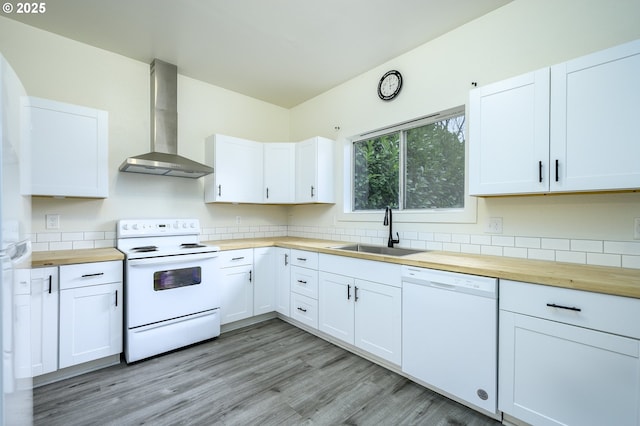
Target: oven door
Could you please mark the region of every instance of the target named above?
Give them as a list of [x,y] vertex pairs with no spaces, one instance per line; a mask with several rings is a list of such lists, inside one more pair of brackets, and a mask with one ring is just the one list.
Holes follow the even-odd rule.
[[220,301],[217,276],[217,253],[202,253],[127,260],[126,265],[126,282],[125,286],[126,310],[126,320],[127,328],[132,328],[206,311],[220,307]]

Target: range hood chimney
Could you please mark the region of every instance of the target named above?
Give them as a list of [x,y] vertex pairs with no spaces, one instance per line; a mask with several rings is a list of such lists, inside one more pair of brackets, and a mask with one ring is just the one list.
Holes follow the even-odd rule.
[[120,165],[119,170],[125,172],[192,178],[199,178],[213,172],[213,168],[188,159],[177,154],[177,66],[155,59],[150,65],[151,101],[151,152],[128,158]]

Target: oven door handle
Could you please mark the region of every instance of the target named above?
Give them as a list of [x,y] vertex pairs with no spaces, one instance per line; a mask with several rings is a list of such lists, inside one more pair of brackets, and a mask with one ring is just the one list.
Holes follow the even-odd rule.
[[191,262],[201,260],[212,259],[218,257],[218,252],[213,252],[211,253],[205,253],[185,255],[164,256],[140,259],[131,259],[127,260],[127,266],[145,266],[157,264],[173,264]]

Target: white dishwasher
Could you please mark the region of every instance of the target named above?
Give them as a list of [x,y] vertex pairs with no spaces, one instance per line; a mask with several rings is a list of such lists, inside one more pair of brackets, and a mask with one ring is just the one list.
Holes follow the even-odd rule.
[[497,279],[407,266],[402,267],[402,297],[403,301],[402,328],[403,332],[402,359],[402,370],[417,381],[456,400],[497,418]]

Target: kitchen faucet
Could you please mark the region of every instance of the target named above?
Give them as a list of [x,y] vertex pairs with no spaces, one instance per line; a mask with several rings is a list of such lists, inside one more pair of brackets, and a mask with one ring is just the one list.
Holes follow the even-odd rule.
[[392,224],[392,211],[390,207],[386,207],[385,214],[383,224],[385,226],[389,226],[389,234],[387,246],[391,248],[393,248],[395,243],[399,243],[400,241],[398,232],[396,232],[397,239],[393,239]]

